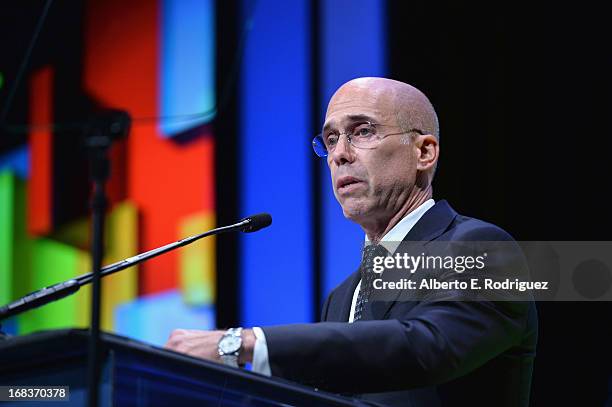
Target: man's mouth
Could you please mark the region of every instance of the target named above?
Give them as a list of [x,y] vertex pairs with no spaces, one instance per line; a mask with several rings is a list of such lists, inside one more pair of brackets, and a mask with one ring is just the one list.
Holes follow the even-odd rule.
[[336,183],[336,189],[340,192],[348,192],[352,190],[358,186],[363,183],[363,181],[354,177],[349,176],[345,176],[338,179]]

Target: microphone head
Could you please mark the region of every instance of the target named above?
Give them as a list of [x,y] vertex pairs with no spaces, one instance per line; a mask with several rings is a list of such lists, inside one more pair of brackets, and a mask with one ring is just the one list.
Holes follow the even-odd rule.
[[270,226],[272,222],[272,218],[270,214],[266,213],[262,213],[250,216],[243,219],[243,221],[249,221],[242,229],[243,232],[248,233],[255,232],[263,228]]

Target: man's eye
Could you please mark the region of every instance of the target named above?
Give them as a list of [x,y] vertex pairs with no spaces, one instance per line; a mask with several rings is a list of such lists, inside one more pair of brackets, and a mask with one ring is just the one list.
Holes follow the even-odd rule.
[[335,134],[331,134],[326,137],[326,142],[327,146],[334,146],[336,145],[338,140],[338,136]]
[[373,129],[369,126],[360,126],[353,131],[353,137],[366,138],[371,137],[373,134]]

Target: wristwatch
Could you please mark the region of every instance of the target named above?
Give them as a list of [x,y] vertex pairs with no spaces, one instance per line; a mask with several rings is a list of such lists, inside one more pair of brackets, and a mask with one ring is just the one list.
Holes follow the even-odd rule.
[[242,345],[242,328],[231,328],[223,335],[218,344],[218,352],[220,357],[224,364],[235,367],[239,367],[238,360],[239,352]]

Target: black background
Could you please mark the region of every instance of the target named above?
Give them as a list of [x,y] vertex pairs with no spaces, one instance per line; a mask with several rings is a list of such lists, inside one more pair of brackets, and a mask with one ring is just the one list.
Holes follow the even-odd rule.
[[[426,1],[390,2],[388,7],[391,77],[416,85],[429,96],[439,115],[441,134],[441,159],[434,185],[434,197],[447,199],[460,213],[480,218],[502,226],[518,240],[610,240],[611,219],[609,199],[611,167],[610,150],[612,99],[612,56],[610,52],[611,27],[605,8],[589,2],[577,2],[541,4],[513,1],[483,3],[466,5]],[[533,406],[563,405],[598,406],[612,402],[612,308],[610,303],[549,303],[539,303],[539,339],[531,397]]]

